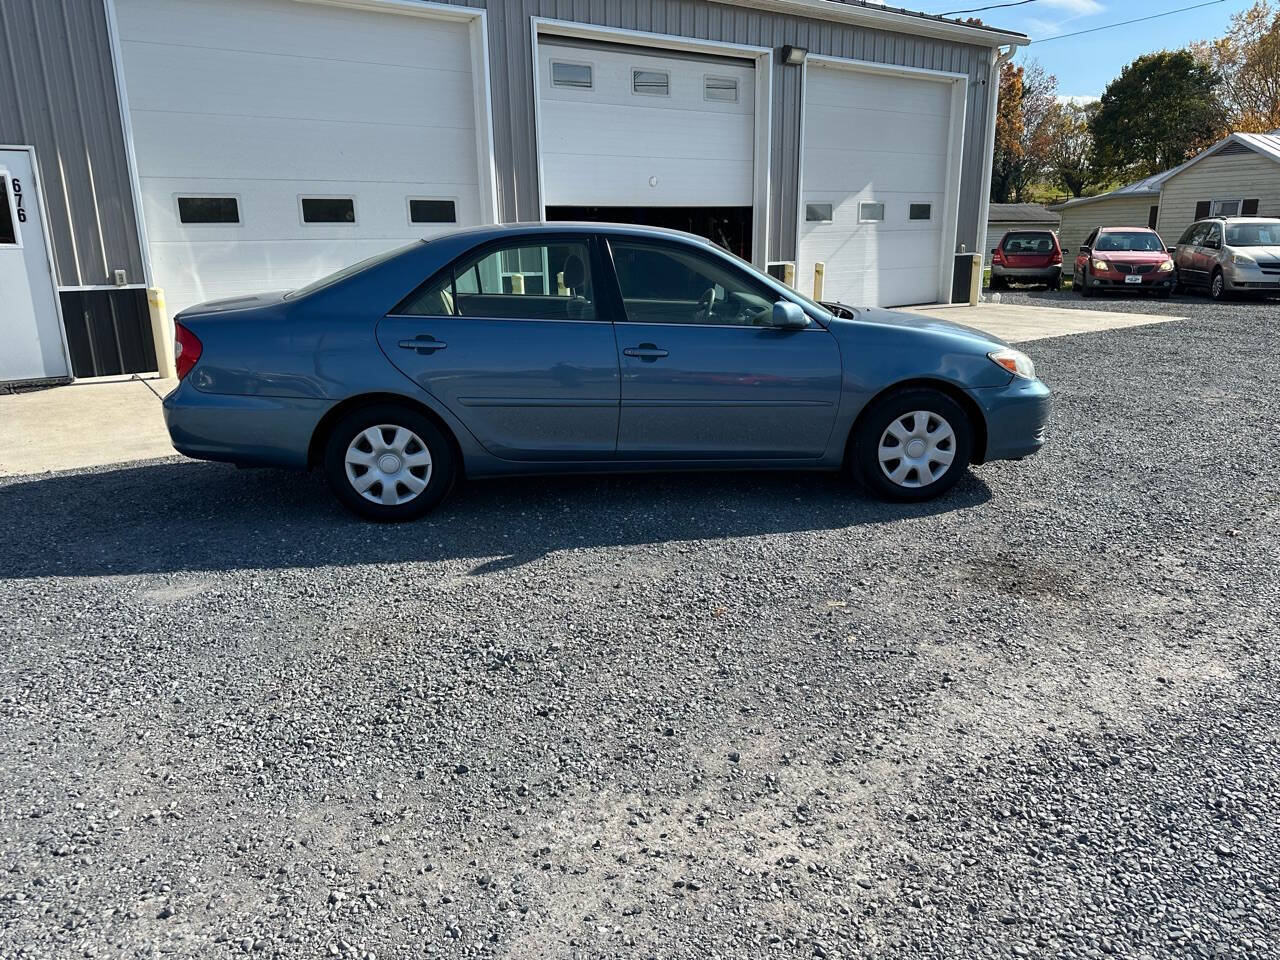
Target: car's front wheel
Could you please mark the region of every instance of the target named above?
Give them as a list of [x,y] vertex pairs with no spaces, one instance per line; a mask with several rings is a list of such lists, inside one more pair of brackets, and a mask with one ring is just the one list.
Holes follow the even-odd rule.
[[364,517],[381,522],[407,521],[423,516],[440,502],[450,490],[455,474],[455,457],[451,445],[428,417],[408,407],[391,404],[379,404],[359,408],[342,417],[333,427],[327,439],[324,464],[329,485],[343,506]]
[[850,465],[863,485],[882,498],[903,501],[923,501],[940,495],[956,483],[970,463],[973,432],[968,416],[956,401],[941,391],[930,388],[906,388],[876,400],[860,419],[855,432]]

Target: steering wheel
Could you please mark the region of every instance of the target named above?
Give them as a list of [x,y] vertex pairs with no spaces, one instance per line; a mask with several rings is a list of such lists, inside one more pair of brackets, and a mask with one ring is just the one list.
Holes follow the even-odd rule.
[[711,287],[706,290],[700,298],[698,302],[699,309],[697,314],[698,322],[710,322],[713,318],[714,306],[716,302],[716,295],[715,288]]

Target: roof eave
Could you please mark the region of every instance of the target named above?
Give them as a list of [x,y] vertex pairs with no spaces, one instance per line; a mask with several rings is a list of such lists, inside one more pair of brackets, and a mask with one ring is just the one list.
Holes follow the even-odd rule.
[[1106,200],[1133,198],[1156,197],[1160,196],[1160,190],[1146,190],[1144,191],[1131,191],[1123,193],[1113,192],[1092,197],[1076,198],[1066,202],[1049,206],[1049,210],[1056,212],[1066,209],[1079,207]]
[[1024,46],[1030,43],[1030,38],[1024,34],[988,27],[982,27],[889,9],[878,9],[836,0],[713,0],[717,2],[737,6],[744,6],[898,32],[906,32],[982,46],[995,47],[1007,45]]

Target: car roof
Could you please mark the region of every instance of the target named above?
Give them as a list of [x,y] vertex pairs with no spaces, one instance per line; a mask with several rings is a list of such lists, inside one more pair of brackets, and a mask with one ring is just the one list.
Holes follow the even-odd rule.
[[1099,232],[1103,233],[1116,232],[1137,232],[1158,233],[1155,229],[1149,227],[1129,226],[1112,226],[1108,227],[1099,227]]
[[480,240],[495,239],[505,236],[534,235],[542,233],[589,233],[613,235],[643,236],[691,241],[704,246],[714,246],[710,240],[695,234],[667,228],[632,224],[586,221],[532,221],[528,222],[490,224],[461,228],[440,236],[460,237],[467,236]]

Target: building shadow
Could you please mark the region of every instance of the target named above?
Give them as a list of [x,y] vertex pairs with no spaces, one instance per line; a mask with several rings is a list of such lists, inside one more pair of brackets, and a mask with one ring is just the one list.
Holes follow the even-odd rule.
[[730,538],[889,523],[974,507],[990,499],[990,490],[978,477],[967,475],[946,496],[922,505],[889,504],[874,500],[838,475],[822,473],[700,473],[465,481],[441,507],[421,521],[396,525],[369,524],[350,515],[335,502],[320,475],[271,470],[238,470],[227,465],[193,462],[159,462],[97,472],[18,480],[0,486],[0,514],[8,530],[0,549],[0,579],[258,569],[474,559],[476,574],[522,565],[559,550]]

